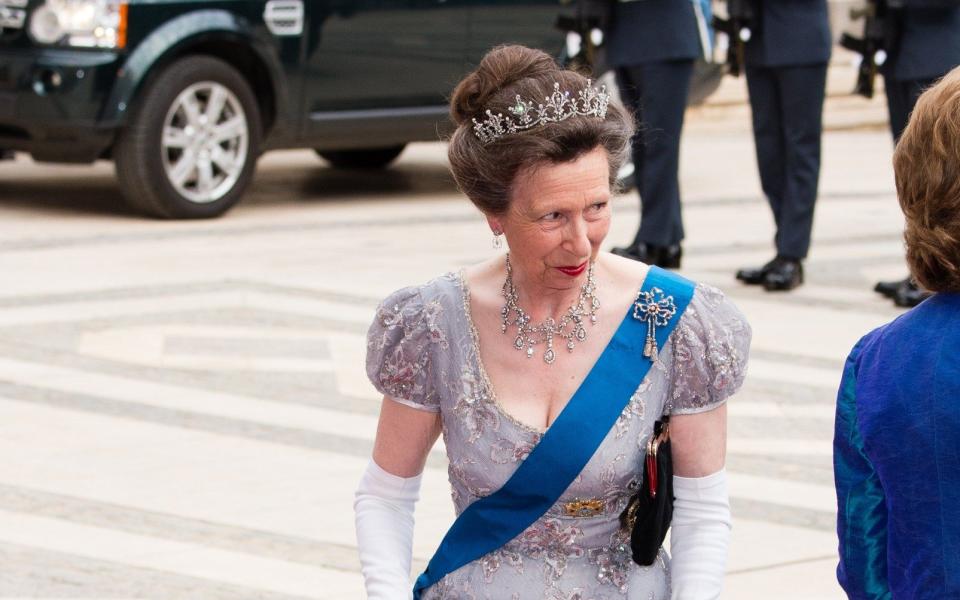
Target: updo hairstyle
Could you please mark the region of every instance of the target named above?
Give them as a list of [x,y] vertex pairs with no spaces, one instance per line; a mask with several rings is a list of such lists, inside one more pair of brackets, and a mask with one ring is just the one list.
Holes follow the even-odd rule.
[[617,173],[628,156],[628,144],[633,130],[632,119],[611,100],[604,119],[594,116],[576,116],[521,132],[505,135],[485,145],[475,134],[472,119],[483,121],[488,110],[510,116],[508,109],[516,104],[516,97],[539,104],[554,92],[554,84],[558,82],[561,92],[569,92],[572,99],[588,85],[588,79],[579,73],[559,67],[552,57],[544,52],[517,45],[508,45],[495,48],[486,54],[476,69],[465,77],[454,90],[450,105],[451,116],[457,127],[448,145],[448,155],[453,175],[460,189],[484,214],[501,215],[508,209],[512,187],[518,172],[543,164],[571,162],[598,147],[604,147],[608,157],[611,188],[615,186]]
[[960,292],[960,66],[921,95],[894,153],[894,168],[899,202],[906,218],[905,237],[907,260],[914,278],[926,289],[937,292]]

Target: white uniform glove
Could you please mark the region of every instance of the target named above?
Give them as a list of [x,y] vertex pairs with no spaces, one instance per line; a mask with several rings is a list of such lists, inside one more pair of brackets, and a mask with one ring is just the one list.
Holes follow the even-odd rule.
[[675,502],[671,528],[671,564],[672,600],[714,600],[720,597],[725,570],[731,526],[731,519],[725,469],[708,476],[699,478],[673,477]]
[[413,583],[410,578],[415,504],[418,499],[422,475],[410,478],[404,478],[388,473],[371,460],[359,483],[354,502],[356,532],[361,568],[369,600],[408,600],[412,598]]

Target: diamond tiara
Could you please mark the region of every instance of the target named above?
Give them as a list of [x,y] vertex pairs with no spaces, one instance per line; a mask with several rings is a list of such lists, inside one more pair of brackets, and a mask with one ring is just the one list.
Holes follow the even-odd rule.
[[610,99],[604,85],[599,90],[592,87],[590,79],[586,87],[578,92],[576,98],[571,98],[571,91],[561,91],[559,83],[554,83],[554,92],[545,98],[545,103],[535,104],[531,101],[525,101],[517,94],[515,104],[507,109],[514,117],[498,113],[494,114],[490,109],[485,110],[486,118],[481,121],[473,119],[474,133],[484,145],[488,144],[504,136],[517,133],[550,123],[560,122],[574,116],[594,116],[604,119]]

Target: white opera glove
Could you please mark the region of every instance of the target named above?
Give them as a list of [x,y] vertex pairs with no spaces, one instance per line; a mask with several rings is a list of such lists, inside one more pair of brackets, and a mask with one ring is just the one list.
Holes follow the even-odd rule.
[[714,600],[720,597],[725,570],[731,526],[731,520],[726,473],[723,469],[709,476],[698,478],[673,477],[675,501],[671,527],[671,566],[672,600]]
[[388,473],[371,459],[356,491],[354,504],[356,533],[362,573],[369,600],[408,600],[412,598],[413,583],[410,578],[414,521],[414,508],[419,496],[422,475],[405,478]]

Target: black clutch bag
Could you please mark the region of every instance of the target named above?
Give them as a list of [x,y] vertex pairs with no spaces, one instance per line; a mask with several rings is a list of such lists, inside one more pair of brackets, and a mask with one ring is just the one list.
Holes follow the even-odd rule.
[[630,543],[634,562],[643,566],[653,565],[671,523],[674,503],[672,458],[669,437],[669,418],[667,414],[654,424],[654,431],[648,443],[644,461],[642,482],[639,490],[630,500],[626,508],[620,515],[621,524],[630,534]]

